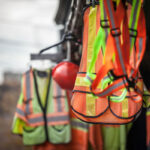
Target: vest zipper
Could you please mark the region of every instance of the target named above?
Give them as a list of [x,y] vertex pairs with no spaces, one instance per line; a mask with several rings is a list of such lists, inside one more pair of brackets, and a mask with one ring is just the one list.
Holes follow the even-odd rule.
[[49,74],[49,79],[48,83],[49,81],[47,92],[45,105],[43,108],[41,101],[38,90],[38,87],[36,77],[34,70],[33,72],[35,84],[36,93],[38,101],[39,104],[43,112],[44,124],[45,133],[46,137],[46,141],[50,141],[49,138],[48,134],[48,130],[47,117],[46,118],[47,112],[47,108],[48,102],[49,92],[51,80],[51,71]]
[[44,119],[45,125],[44,123],[46,137],[46,141],[49,141],[48,132],[47,122],[46,111],[44,111]]
[[45,109],[43,109],[44,113],[45,126],[45,130],[46,136],[47,141],[50,141],[48,134],[48,126],[46,114],[47,114],[48,98],[49,96],[49,91],[51,83],[52,74],[51,73],[53,72],[50,72],[49,75],[49,82],[47,92],[46,98]]

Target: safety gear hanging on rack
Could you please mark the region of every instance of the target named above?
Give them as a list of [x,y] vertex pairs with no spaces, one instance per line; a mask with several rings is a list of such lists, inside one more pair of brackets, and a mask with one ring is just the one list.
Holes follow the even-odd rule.
[[74,89],[74,94],[72,100],[72,108],[76,116],[82,120],[88,122],[96,123],[117,124],[122,124],[130,122],[135,119],[135,118],[140,111],[142,106],[143,82],[139,73],[138,69],[144,53],[145,49],[146,36],[145,25],[145,20],[143,11],[141,7],[141,0],[133,0],[132,7],[129,3],[126,11],[124,6],[121,0],[116,1],[116,11],[113,5],[112,0],[100,0],[100,6],[91,7],[86,10],[84,16],[84,26],[83,49],[81,62],[78,75],[77,76]]
[[[23,136],[23,143],[26,145],[34,145],[41,144],[47,141],[48,141],[54,144],[65,143],[69,143],[71,140],[71,128],[69,114],[69,110],[67,100],[66,91],[61,89],[57,83],[53,80],[51,74],[51,69],[47,74],[48,82],[47,91],[44,91],[44,93],[47,92],[45,97],[44,104],[41,100],[42,95],[39,92],[43,87],[38,84],[38,71],[34,70],[31,68],[30,70],[26,72],[23,76],[22,85],[22,90],[23,92],[19,100],[16,111],[15,116],[13,127],[13,133],[18,134],[22,134]],[[19,123],[19,122],[24,122],[20,124]]]

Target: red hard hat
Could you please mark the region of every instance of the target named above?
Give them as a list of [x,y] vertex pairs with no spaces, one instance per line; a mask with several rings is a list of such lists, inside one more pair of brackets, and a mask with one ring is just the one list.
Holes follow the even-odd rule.
[[73,89],[75,82],[76,76],[79,68],[76,64],[69,62],[63,62],[59,63],[56,67],[53,68],[52,73],[53,79],[58,83],[61,88],[68,90],[73,90]]

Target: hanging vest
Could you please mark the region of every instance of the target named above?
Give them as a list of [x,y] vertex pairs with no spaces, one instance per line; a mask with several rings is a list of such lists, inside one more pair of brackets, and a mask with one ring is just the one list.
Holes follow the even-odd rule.
[[47,141],[48,141],[55,144],[64,143],[69,143],[71,139],[71,132],[68,103],[67,102],[66,92],[60,88],[56,82],[52,79],[51,73],[49,73],[49,82],[47,91],[46,102],[45,106],[42,106],[39,93],[38,92],[38,88],[40,88],[40,84],[39,86],[36,79],[35,71],[31,69],[23,75],[23,88],[22,86],[23,94],[23,103],[17,105],[16,116],[22,120],[26,123],[25,127],[23,129],[23,143],[26,145],[34,145],[41,144]]
[[[33,147],[33,150],[59,150],[57,149],[64,150],[88,150],[89,148],[89,142],[93,150],[102,150],[102,140],[101,136],[100,125],[91,125],[80,120],[76,118],[72,111],[70,110],[71,125],[71,129],[72,137],[71,142],[67,144],[59,144],[55,145],[47,142],[43,144],[39,145]],[[70,97],[72,96],[72,92],[68,91],[67,92],[68,102],[70,105]]]
[[[117,1],[117,7],[115,13],[111,0],[102,0],[100,6],[98,6],[87,8],[84,14],[83,50],[82,55],[79,71],[76,79],[72,101],[72,109],[76,116],[82,120],[88,122],[94,123],[115,124],[124,124],[133,121],[141,110],[142,102],[143,82],[140,75],[138,71],[139,66],[143,56],[145,48],[146,35],[145,26],[145,20],[143,11],[140,4],[141,0],[133,1],[132,7],[129,3],[126,11],[121,1]],[[87,81],[88,78],[89,84]]]

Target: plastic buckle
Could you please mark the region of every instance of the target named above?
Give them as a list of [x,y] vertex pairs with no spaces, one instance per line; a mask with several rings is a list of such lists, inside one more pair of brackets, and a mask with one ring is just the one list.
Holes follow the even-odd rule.
[[105,20],[100,20],[100,24],[102,28],[109,28],[110,27],[109,22],[109,20],[103,19]]
[[137,36],[137,30],[130,28],[129,27],[129,32],[130,36],[136,38]]
[[122,35],[121,34],[120,28],[113,28],[115,29],[111,29],[111,35],[114,37]]

